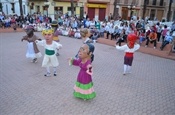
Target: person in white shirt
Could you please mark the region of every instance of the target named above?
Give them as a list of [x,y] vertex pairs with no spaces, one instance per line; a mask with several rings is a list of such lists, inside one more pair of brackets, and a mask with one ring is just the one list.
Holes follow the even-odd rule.
[[111,36],[111,40],[114,39],[114,34],[113,36],[114,32],[114,28],[115,29],[113,25],[112,25],[110,29],[109,27],[109,32]]
[[95,22],[96,24],[95,19],[93,19],[90,23],[90,27],[91,29],[95,28]]
[[88,18],[85,23],[87,28],[91,27],[90,26],[90,23],[89,18]]

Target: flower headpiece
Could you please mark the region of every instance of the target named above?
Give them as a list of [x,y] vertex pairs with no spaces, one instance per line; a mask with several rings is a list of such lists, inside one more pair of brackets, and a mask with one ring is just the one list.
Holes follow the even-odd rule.
[[49,34],[53,34],[54,32],[54,30],[49,28],[50,29],[45,29],[42,31],[42,35]]

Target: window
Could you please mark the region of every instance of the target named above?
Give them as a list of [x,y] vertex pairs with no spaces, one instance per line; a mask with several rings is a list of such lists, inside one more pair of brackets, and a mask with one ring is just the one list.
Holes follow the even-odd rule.
[[160,0],[160,6],[163,6],[164,0]]
[[173,20],[175,20],[175,11],[174,9]]
[[40,11],[40,6],[36,6],[37,13],[41,12]]
[[24,6],[23,4],[23,14],[26,14],[25,4]]
[[155,11],[156,13],[155,9],[152,9],[150,13],[150,19],[153,20],[154,20],[155,16]]
[[136,0],[132,0],[133,5],[134,4],[138,4],[136,2]]
[[[68,7],[67,10],[70,11],[71,11],[71,7]],[[74,10],[75,12],[75,8],[74,6]]]
[[157,0],[153,0],[152,5],[156,5]]
[[146,0],[147,5],[149,5],[149,0]]
[[128,0],[124,0],[124,4],[128,4]]
[[55,15],[61,15],[63,11],[63,7],[54,7],[54,11]]

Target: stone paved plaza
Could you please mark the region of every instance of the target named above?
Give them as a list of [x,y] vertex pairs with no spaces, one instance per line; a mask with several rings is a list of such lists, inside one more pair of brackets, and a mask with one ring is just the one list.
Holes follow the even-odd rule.
[[[132,73],[125,76],[122,75],[123,71],[123,61],[124,51],[118,51],[113,47],[97,43],[95,44],[95,59],[93,63],[94,71],[93,80],[94,84],[94,88],[97,94],[96,98],[92,100],[86,101],[79,99],[73,97],[73,88],[79,69],[78,67],[70,66],[67,61],[67,58],[74,56],[77,52],[82,44],[82,40],[75,39],[61,36],[61,43],[63,46],[58,57],[60,64],[58,68],[58,75],[55,77],[44,77],[45,69],[41,67],[43,57],[40,58],[36,64],[30,62],[30,60],[25,57],[27,42],[26,41],[20,42],[21,38],[26,34],[23,32],[17,32],[15,33],[12,32],[8,33],[0,33],[0,115],[175,115],[175,61],[145,54],[138,52],[135,53],[132,69]],[[39,47],[42,54],[44,54],[44,47]],[[42,38],[41,33],[37,33],[35,34]]]

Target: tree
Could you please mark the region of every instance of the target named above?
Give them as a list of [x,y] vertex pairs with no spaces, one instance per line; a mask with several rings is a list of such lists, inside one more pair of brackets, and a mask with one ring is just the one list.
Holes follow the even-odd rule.
[[71,13],[73,17],[74,15],[74,2],[75,1],[71,0]]
[[142,19],[145,19],[145,15],[147,6],[147,0],[144,0],[143,10]]
[[22,0],[19,0],[20,13],[21,16],[23,16],[23,11],[22,4]]
[[167,21],[170,21],[171,13],[171,8],[173,0],[169,0],[169,6],[167,16]]
[[2,3],[0,3],[0,12],[2,12],[2,7],[3,9]]
[[115,21],[118,17],[119,13],[118,12],[118,8],[116,7],[117,5],[118,0],[115,0],[114,3],[113,18]]

